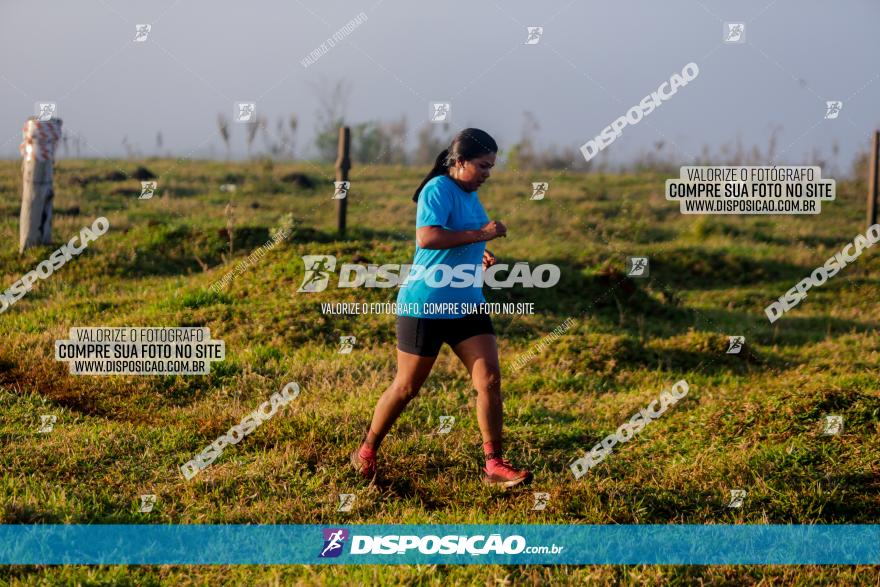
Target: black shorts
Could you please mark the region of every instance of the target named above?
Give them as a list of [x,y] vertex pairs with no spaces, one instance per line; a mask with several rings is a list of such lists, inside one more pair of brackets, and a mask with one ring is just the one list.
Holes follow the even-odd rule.
[[429,357],[436,357],[444,342],[453,347],[465,340],[474,336],[484,334],[495,334],[490,316],[484,313],[479,313],[450,319],[426,318],[420,318],[407,316],[398,316],[396,324],[397,336],[397,349],[407,353]]

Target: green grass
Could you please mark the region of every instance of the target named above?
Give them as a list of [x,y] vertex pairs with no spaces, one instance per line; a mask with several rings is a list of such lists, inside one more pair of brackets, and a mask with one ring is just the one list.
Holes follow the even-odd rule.
[[[160,185],[153,200],[138,200],[139,181],[101,181],[112,170],[132,171],[132,161],[62,161],[56,169],[55,244],[17,254],[20,164],[0,161],[0,274],[4,290],[97,216],[108,216],[111,230],[0,316],[0,523],[519,523],[624,524],[671,523],[877,523],[880,510],[880,357],[877,250],[870,249],[771,326],[762,309],[864,229],[863,186],[839,181],[837,201],[826,203],[820,216],[690,217],[663,198],[663,174],[587,176],[498,172],[479,194],[491,218],[504,220],[510,236],[488,244],[501,261],[559,264],[561,283],[549,290],[486,291],[487,300],[535,302],[534,316],[495,316],[501,355],[508,455],[536,472],[533,487],[505,494],[485,490],[478,481],[480,439],[468,373],[446,347],[424,388],[390,433],[379,459],[384,478],[373,488],[358,482],[347,463],[378,397],[395,375],[394,316],[324,316],[319,302],[392,302],[398,290],[362,289],[296,294],[303,272],[301,254],[334,254],[341,263],[410,263],[414,246],[412,189],[422,177],[416,169],[377,166],[352,169],[347,238],[336,238],[331,166],[147,160]],[[0,581],[28,584],[276,584],[621,583],[720,584],[877,584],[880,574],[872,567],[456,567],[30,567],[0,570]],[[75,326],[205,326],[226,345],[226,358],[206,376],[74,376],[54,356],[54,342]],[[578,481],[566,467],[676,380],[685,378],[690,394]],[[290,380],[301,384],[300,397],[189,482],[177,469]],[[276,228],[292,221],[294,233],[215,294],[207,288],[270,239]],[[576,323],[516,372],[510,365],[570,316]],[[621,275],[627,255],[650,256],[651,278],[631,281]],[[842,437],[822,436],[822,419],[831,412],[845,417]],[[293,170],[311,175],[319,187],[308,191],[280,181]],[[748,348],[740,355],[726,355],[727,335],[745,334]],[[444,413],[457,418],[450,435],[426,435]],[[551,180],[546,200],[529,201],[531,181]],[[742,509],[725,508],[730,488],[749,491]],[[336,513],[337,493],[357,494],[352,513]],[[551,493],[546,511],[532,512],[532,490]],[[136,511],[143,492],[159,496],[152,514]],[[340,334],[358,337],[351,355],[337,353]],[[41,415],[59,416],[53,433],[37,434]],[[231,173],[243,180],[235,194],[219,192]],[[233,201],[231,258],[224,208]]]

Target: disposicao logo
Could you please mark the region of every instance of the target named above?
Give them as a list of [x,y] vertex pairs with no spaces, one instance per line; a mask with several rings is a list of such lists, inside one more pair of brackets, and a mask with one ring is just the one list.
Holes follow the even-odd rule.
[[[527,547],[525,537],[518,535],[510,535],[505,538],[498,534],[483,535],[479,534],[471,536],[447,535],[443,536],[433,535],[422,536],[412,535],[351,535],[350,555],[406,555],[411,549],[423,555],[439,554],[444,555],[516,555],[522,553],[561,553],[564,547],[554,545]],[[323,529],[324,545],[319,558],[338,557],[343,551],[345,542],[350,536],[349,531],[344,529]]]
[[[457,288],[489,286],[493,289],[508,288],[518,285],[527,288],[548,288],[557,284],[561,274],[559,267],[553,264],[541,264],[532,269],[527,262],[517,262],[512,267],[500,262],[484,270],[481,265],[461,264],[453,266],[442,264],[426,267],[421,265],[397,264],[372,265],[344,264],[340,265],[337,287],[342,288],[364,287],[371,288],[405,287],[416,282],[422,282],[428,286],[436,288],[448,287]],[[336,257],[331,255],[303,255],[305,269],[303,281],[297,292],[313,293],[327,290],[331,274],[335,272],[337,264]],[[507,279],[498,280],[500,271],[509,271]]]

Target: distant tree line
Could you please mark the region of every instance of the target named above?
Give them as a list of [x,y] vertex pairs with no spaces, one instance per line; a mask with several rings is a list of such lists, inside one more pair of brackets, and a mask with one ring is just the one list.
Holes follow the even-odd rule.
[[[540,127],[533,113],[526,111],[519,139],[501,148],[498,160],[504,168],[512,170],[553,169],[569,169],[577,171],[652,171],[675,172],[679,165],[760,165],[784,162],[777,161],[780,127],[772,127],[766,150],[754,146],[746,149],[738,137],[734,144],[724,143],[715,154],[704,144],[697,156],[684,152],[673,141],[657,140],[651,149],[643,149],[625,163],[609,165],[608,155],[611,148],[603,150],[596,158],[587,162],[577,146],[552,146],[541,148],[535,143]],[[404,115],[397,120],[351,123],[346,118],[345,111],[351,88],[344,79],[318,89],[320,107],[316,114],[314,146],[319,161],[331,162],[336,159],[339,128],[347,124],[351,128],[352,159],[357,164],[430,165],[440,151],[448,145],[456,129],[447,124],[438,124],[425,121],[415,133],[415,145],[411,146],[409,125]],[[293,159],[299,154],[295,149],[295,136],[299,127],[297,117],[280,118],[273,127],[266,118],[258,115],[255,122],[242,125],[231,124],[223,114],[218,119],[219,132],[226,148],[228,158],[231,151],[231,128],[244,126],[248,157],[252,155],[254,141],[261,134],[266,155],[275,159]],[[832,142],[829,155],[824,155],[815,148],[807,158],[809,164],[833,167],[837,173],[846,173],[836,163],[839,147],[836,142]],[[860,177],[865,174],[867,151],[862,151],[854,158],[850,175]],[[156,143],[161,145],[161,134]]]

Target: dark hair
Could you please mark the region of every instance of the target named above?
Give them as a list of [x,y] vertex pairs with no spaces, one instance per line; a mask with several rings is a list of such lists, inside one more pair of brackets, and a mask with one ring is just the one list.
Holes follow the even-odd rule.
[[455,135],[450,146],[442,151],[437,157],[433,167],[413,194],[412,200],[417,203],[420,192],[431,179],[448,173],[448,168],[456,163],[458,159],[462,158],[467,161],[489,153],[497,153],[498,149],[496,142],[489,134],[482,130],[474,128],[466,128]]

